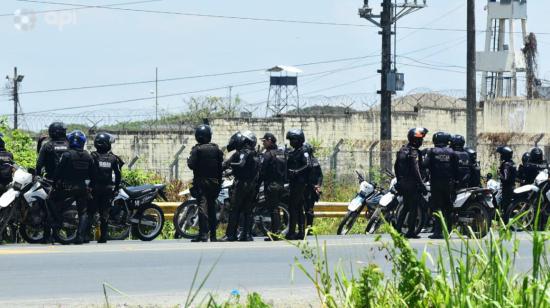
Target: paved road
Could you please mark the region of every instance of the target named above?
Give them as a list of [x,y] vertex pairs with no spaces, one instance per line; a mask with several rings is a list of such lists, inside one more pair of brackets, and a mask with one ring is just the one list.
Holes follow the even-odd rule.
[[[225,296],[234,288],[243,293],[258,291],[268,298],[293,306],[308,302],[315,303],[316,296],[311,284],[298,269],[292,270],[295,257],[301,258],[299,250],[284,242],[266,242],[258,239],[250,243],[192,243],[182,240],[173,240],[146,242],[132,241],[111,242],[103,245],[93,244],[79,246],[9,245],[0,246],[0,306],[36,306],[88,304],[101,304],[105,302],[102,285],[105,281],[127,295],[123,296],[113,291],[108,291],[110,300],[120,303],[154,303],[162,305],[172,305],[184,302],[198,263],[202,260],[199,277],[203,277],[211,266],[220,259],[203,289]],[[331,263],[341,262],[343,267],[357,269],[364,263],[377,262],[387,273],[391,269],[384,257],[384,253],[378,250],[379,244],[370,236],[350,236],[346,237],[322,236],[318,241],[326,242]],[[524,271],[529,269],[531,262],[529,257],[531,246],[527,235],[520,235],[521,240],[518,270]],[[434,254],[441,241],[419,239],[410,241],[418,251],[428,250]]]

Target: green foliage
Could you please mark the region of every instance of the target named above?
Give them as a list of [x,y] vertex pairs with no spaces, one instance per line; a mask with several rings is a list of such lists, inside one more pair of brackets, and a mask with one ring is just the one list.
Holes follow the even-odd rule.
[[36,151],[36,147],[32,138],[29,134],[23,131],[10,129],[6,118],[2,118],[4,119],[0,119],[0,132],[5,135],[3,138],[5,142],[7,150],[13,153],[15,162],[19,165],[26,168],[34,168],[36,165],[37,154]]
[[381,229],[391,235],[389,240],[377,237],[386,258],[392,266],[392,277],[385,278],[377,264],[369,264],[361,269],[359,277],[348,277],[339,264],[335,266],[333,272],[329,271],[326,247],[316,241],[314,247],[306,241],[288,242],[299,249],[304,260],[312,265],[306,268],[296,257],[295,266],[303,272],[317,290],[320,306],[329,308],[336,307],[550,307],[550,260],[546,244],[550,237],[548,233],[535,231],[531,234],[533,263],[530,271],[522,273],[516,271],[519,242],[509,227],[515,222],[505,225],[500,219],[498,228],[491,231],[485,239],[467,239],[461,236],[456,240],[450,241],[449,233],[445,233],[445,240],[440,246],[435,260],[425,251],[419,257],[408,241],[388,224]]
[[144,171],[136,169],[130,170],[126,168],[122,170],[122,179],[127,182],[129,186],[136,186],[146,184],[151,184],[155,183],[162,182],[162,180],[159,176],[154,173]]

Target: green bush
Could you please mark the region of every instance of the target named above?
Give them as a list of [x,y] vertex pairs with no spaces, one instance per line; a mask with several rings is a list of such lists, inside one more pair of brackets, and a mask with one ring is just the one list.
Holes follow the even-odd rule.
[[34,142],[31,136],[26,132],[19,130],[14,130],[9,128],[8,123],[6,118],[2,118],[4,119],[0,119],[0,132],[4,135],[3,139],[5,142],[7,150],[13,153],[15,162],[19,165],[25,168],[34,168],[36,165],[37,154],[35,149],[36,149]]

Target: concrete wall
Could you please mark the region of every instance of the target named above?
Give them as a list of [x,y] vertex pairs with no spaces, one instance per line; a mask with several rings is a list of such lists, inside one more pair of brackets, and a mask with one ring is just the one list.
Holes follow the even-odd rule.
[[[332,166],[335,173],[341,176],[352,174],[354,169],[362,169],[367,170],[372,166],[378,165],[379,155],[377,143],[379,135],[379,111],[374,110],[366,112],[358,112],[345,115],[287,116],[278,118],[260,119],[251,118],[209,119],[215,135],[212,141],[223,147],[231,135],[238,130],[251,130],[260,138],[266,131],[276,134],[280,145],[286,143],[284,137],[287,130],[296,127],[303,128],[307,140],[319,146],[317,153],[326,171]],[[156,172],[166,177],[170,176],[170,165],[173,161],[176,153],[183,144],[186,148],[180,156],[178,178],[186,180],[191,179],[191,173],[187,168],[185,163],[194,141],[193,130],[182,130],[114,132],[118,139],[112,149],[128,162],[136,155],[140,157],[134,167]],[[461,106],[453,108],[432,106],[405,106],[393,111],[392,121],[393,151],[397,151],[405,141],[408,130],[412,127],[421,126],[428,127],[431,132],[443,130],[465,135],[465,109]],[[335,155],[335,147],[341,140],[343,141]]]

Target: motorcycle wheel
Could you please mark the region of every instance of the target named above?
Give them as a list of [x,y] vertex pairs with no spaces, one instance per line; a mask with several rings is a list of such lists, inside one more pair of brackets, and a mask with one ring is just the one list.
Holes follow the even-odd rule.
[[3,208],[0,209],[0,242],[1,242],[5,240],[10,240],[3,237],[8,235],[6,231],[13,216],[15,212],[15,207],[13,206],[14,205]]
[[132,230],[134,235],[138,238],[143,241],[151,241],[157,237],[162,231],[164,223],[165,218],[162,209],[158,206],[154,204],[149,204],[140,208],[137,214],[138,220],[136,224],[132,225]]
[[[491,219],[490,218],[487,210],[480,202],[474,202],[467,205],[463,213],[467,219],[471,219],[473,222],[465,226],[461,226],[461,233],[471,238],[482,238],[488,233],[490,226]],[[472,232],[470,232],[468,226],[471,228]]]
[[42,243],[44,238],[44,228],[42,224],[36,225],[25,224],[21,224],[19,230],[19,232],[22,238],[28,243],[33,244]]
[[71,206],[61,213],[61,221],[59,226],[55,227],[53,231],[53,235],[56,241],[64,245],[70,244],[74,242],[76,238],[79,224],[78,213],[76,206]]
[[341,222],[340,222],[339,226],[337,230],[337,235],[347,235],[351,230],[357,219],[359,215],[359,212],[353,211],[355,212],[348,211]]
[[198,213],[199,209],[196,200],[188,200],[180,205],[176,210],[173,217],[173,222],[174,226],[177,236],[189,239],[192,239],[197,237],[199,233]]
[[[407,222],[409,213],[404,210],[404,206],[400,203],[400,207],[397,211],[397,224],[396,222],[397,231],[402,234],[406,234],[409,230],[410,227]],[[413,234],[416,235],[420,234],[426,222],[427,216],[426,212],[420,206],[416,208],[417,212],[417,215],[414,228]]]
[[372,215],[369,220],[365,229],[365,234],[373,234],[377,231],[381,224],[381,220],[380,217],[382,210],[379,208],[377,208]]
[[[282,204],[278,206],[278,210],[281,224],[277,234],[284,235],[288,234],[289,223],[288,225],[289,219],[289,213],[285,205]],[[271,217],[267,217],[270,219],[262,219],[261,223],[262,233],[267,236],[268,232],[271,232]]]
[[505,219],[510,225],[511,230],[516,231],[522,231],[531,230],[534,224],[536,212],[534,207],[526,200],[519,200],[511,203],[507,210],[505,215]]

